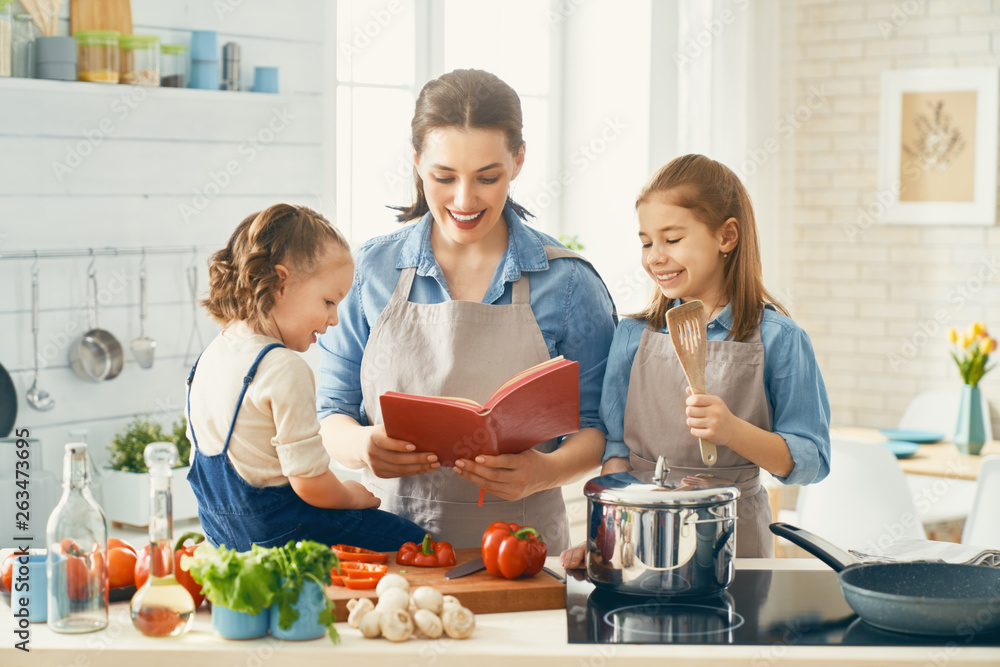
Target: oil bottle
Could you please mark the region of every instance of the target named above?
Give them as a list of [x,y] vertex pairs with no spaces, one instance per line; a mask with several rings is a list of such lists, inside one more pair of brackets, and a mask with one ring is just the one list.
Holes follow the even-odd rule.
[[150,561],[149,578],[140,590],[133,596],[131,604],[131,616],[133,623],[143,634],[153,637],[175,637],[187,632],[194,620],[195,605],[190,593],[175,579],[172,534],[172,512],[170,483],[171,471],[178,459],[177,449],[172,442],[152,442],[145,447],[144,456],[150,475],[150,518],[149,525],[150,547]]

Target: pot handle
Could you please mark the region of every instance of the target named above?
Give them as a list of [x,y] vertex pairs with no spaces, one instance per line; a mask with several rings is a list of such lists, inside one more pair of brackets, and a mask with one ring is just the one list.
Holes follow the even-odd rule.
[[770,523],[771,532],[790,541],[818,558],[839,573],[849,566],[859,562],[852,555],[822,538],[808,531],[783,522]]

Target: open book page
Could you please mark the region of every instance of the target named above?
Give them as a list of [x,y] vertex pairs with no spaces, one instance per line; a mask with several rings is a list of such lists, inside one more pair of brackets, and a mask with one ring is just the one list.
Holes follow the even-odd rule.
[[850,553],[863,562],[891,562],[936,561],[958,564],[986,565],[1000,567],[1000,550],[988,549],[976,546],[906,537],[902,537],[884,547],[871,549],[869,553],[851,549]]
[[417,401],[432,402],[436,404],[447,404],[462,408],[468,408],[480,413],[486,410],[483,406],[470,399],[459,397],[435,396],[424,396],[391,391],[387,391],[382,395],[393,397],[404,397],[413,401]]
[[572,363],[564,359],[563,355],[559,355],[541,363],[531,367],[517,374],[505,382],[496,390],[492,394],[485,404],[487,409],[497,404],[501,399],[519,386],[527,383],[533,378],[550,371],[552,367]]

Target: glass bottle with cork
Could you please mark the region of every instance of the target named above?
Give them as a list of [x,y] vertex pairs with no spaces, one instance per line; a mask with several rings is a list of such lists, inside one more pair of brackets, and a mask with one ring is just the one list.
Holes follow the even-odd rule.
[[178,459],[177,447],[171,442],[152,442],[145,447],[144,458],[150,474],[150,518],[149,525],[150,547],[150,562],[149,577],[143,587],[136,592],[131,601],[131,617],[134,625],[145,635],[155,637],[176,637],[187,632],[194,620],[195,604],[190,594],[177,580],[174,573],[174,556],[172,538],[172,501],[170,483],[171,471]]
[[108,623],[107,523],[102,510],[91,493],[87,451],[87,445],[83,443],[70,443],[65,446],[63,494],[48,520],[46,532],[47,550],[46,570],[48,594],[47,607],[48,626],[51,630],[61,633],[84,633],[104,629]]

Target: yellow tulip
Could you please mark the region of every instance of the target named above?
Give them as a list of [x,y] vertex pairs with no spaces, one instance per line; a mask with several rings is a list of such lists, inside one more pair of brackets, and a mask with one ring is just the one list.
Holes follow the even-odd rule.
[[968,348],[972,341],[972,337],[967,330],[966,332],[963,332],[959,338],[959,344],[961,348],[966,349]]
[[948,329],[948,339],[951,344],[956,343],[958,337],[955,328],[952,327]]
[[996,340],[989,337],[985,337],[980,340],[979,345],[979,350],[981,354],[986,355],[990,354],[996,347]]
[[980,336],[986,332],[986,326],[984,322],[974,322],[972,326],[973,336],[974,338]]

